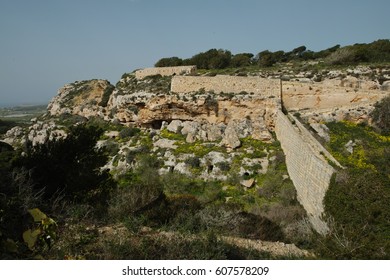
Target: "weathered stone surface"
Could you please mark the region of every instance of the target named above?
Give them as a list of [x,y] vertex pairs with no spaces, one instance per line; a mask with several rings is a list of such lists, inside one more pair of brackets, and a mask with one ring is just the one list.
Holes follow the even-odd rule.
[[327,142],[331,141],[330,140],[329,131],[328,127],[324,124],[316,123],[311,123],[310,125],[317,133],[317,134]]
[[258,77],[246,77],[222,75],[218,75],[214,77],[196,76],[175,76],[172,80],[172,86],[171,88],[173,92],[183,93],[196,92],[203,88],[207,91],[213,91],[217,93],[223,92],[228,93],[238,93],[243,92],[266,95],[271,96],[280,96],[280,84],[278,79],[266,79]]
[[223,138],[221,142],[221,144],[226,146],[227,148],[234,149],[240,146],[241,144],[241,142],[237,134],[234,126],[232,125],[228,125],[223,136]]
[[174,133],[180,133],[181,130],[183,125],[182,121],[178,120],[172,120],[168,126],[167,125],[167,130]]
[[346,150],[351,154],[353,153],[354,149],[354,148],[356,145],[353,140],[349,140],[345,145]]
[[252,133],[253,132],[252,121],[247,118],[243,118],[245,119],[237,120],[233,120],[227,125],[233,126],[239,138],[244,138],[250,136]]
[[58,90],[58,95],[53,98],[48,105],[47,111],[53,116],[57,116],[65,113],[83,116],[88,118],[94,116],[94,117],[99,116],[104,118],[103,108],[99,105],[103,98],[104,93],[109,89],[114,89],[112,85],[106,80],[90,80],[88,81],[83,81],[65,85],[65,86]]
[[213,152],[208,153],[204,158],[204,160],[213,165],[217,164],[218,163],[223,162],[230,161],[230,159],[228,160],[223,153],[219,152],[211,151]]
[[182,174],[186,174],[187,175],[192,176],[192,174],[188,167],[184,162],[182,162],[178,163],[174,168],[174,171],[178,172]]
[[16,126],[7,131],[2,141],[12,146],[13,146],[23,141],[23,137],[25,133],[22,127]]
[[372,83],[372,81],[365,82],[360,80],[356,81],[356,78],[352,77],[347,80],[343,81],[335,79],[333,80],[326,80],[321,83],[309,84],[305,84],[298,82],[283,82],[283,105],[289,110],[311,110],[316,112],[327,111],[325,110],[332,111],[336,108],[342,109],[348,112],[355,111],[356,114],[360,112],[356,110],[360,107],[366,107],[371,105],[385,97],[387,92],[383,91],[377,90],[378,86]]
[[253,187],[255,183],[255,179],[253,178],[247,180],[243,180],[239,183],[243,186],[248,189]]
[[219,141],[222,139],[222,135],[226,127],[224,124],[217,125],[215,124],[207,124],[203,126],[206,132],[207,138],[208,141],[212,142]]
[[182,126],[181,133],[184,135],[186,135],[190,133],[194,135],[196,135],[200,127],[200,124],[198,122],[190,121],[186,121],[182,123],[183,127]]
[[384,82],[383,82],[380,88],[381,90],[386,91],[390,91],[390,81],[386,81]]
[[197,139],[196,135],[192,133],[188,133],[186,138],[186,142],[190,143],[194,143]]
[[253,166],[258,165],[262,166],[255,172],[263,174],[267,173],[269,164],[269,161],[267,157],[263,157],[265,158],[243,158],[241,165],[239,174],[242,176],[247,173],[248,174],[253,174]]
[[114,138],[113,139],[119,136],[119,131],[107,131],[103,134],[106,136],[110,138]]
[[175,145],[176,140],[171,140],[163,138],[161,139],[160,139],[154,143],[154,146],[158,148],[172,149],[176,149],[177,147],[177,145]]

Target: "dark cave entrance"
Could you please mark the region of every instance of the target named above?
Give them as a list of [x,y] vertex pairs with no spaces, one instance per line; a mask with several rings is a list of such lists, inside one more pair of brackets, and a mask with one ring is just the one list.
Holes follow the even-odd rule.
[[155,120],[150,123],[151,128],[156,129],[161,129],[163,121],[164,120]]

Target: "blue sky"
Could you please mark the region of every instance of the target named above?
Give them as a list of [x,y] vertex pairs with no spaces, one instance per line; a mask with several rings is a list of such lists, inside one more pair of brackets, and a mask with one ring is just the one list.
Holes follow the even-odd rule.
[[47,103],[64,84],[79,80],[98,78],[106,79],[115,84],[123,73],[139,68],[149,67],[162,57],[178,56],[186,59],[199,52],[214,48],[228,49],[234,53],[245,52],[257,53],[266,49],[273,51],[280,50],[288,51],[298,46],[304,45],[309,49],[316,51],[340,44],[368,43],[378,39],[390,39],[390,0],[354,1],[332,0],[321,1],[309,0],[267,0],[106,0],[0,0],[0,105],[36,103]]

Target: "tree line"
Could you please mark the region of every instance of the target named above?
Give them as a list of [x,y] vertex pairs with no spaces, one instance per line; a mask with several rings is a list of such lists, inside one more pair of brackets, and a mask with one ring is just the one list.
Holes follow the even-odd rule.
[[253,65],[263,67],[270,67],[278,63],[282,63],[300,61],[319,60],[331,65],[345,65],[361,63],[365,63],[390,62],[390,40],[386,39],[382,39],[366,44],[356,44],[343,47],[337,45],[317,52],[309,50],[303,45],[286,52],[282,50],[273,52],[269,50],[262,51],[255,55],[251,53],[244,53],[232,54],[230,50],[216,49],[211,49],[205,52],[201,52],[189,58],[184,59],[177,57],[172,57],[162,58],[155,63],[155,67],[167,67],[191,65],[195,65],[200,69],[219,69],[244,67]]

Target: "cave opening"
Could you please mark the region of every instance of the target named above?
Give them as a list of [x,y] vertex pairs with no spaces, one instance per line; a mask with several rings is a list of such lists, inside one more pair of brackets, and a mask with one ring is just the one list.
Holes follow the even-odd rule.
[[150,124],[153,129],[161,129],[163,121],[164,120],[153,120]]

